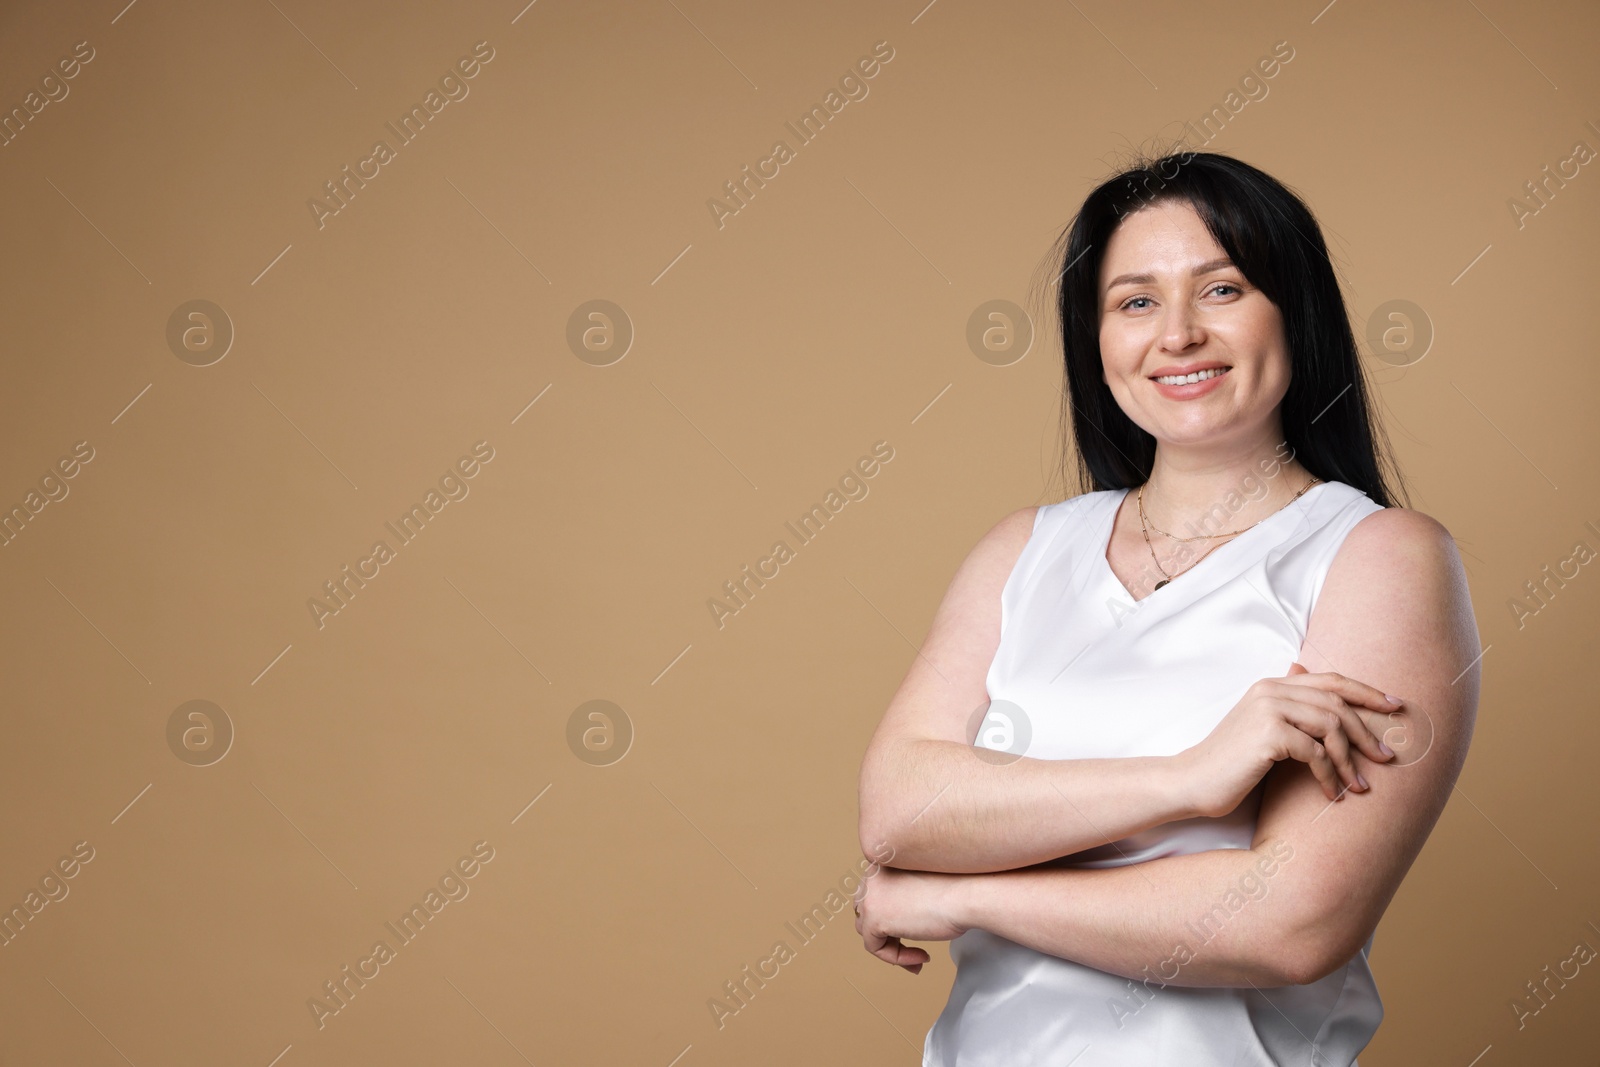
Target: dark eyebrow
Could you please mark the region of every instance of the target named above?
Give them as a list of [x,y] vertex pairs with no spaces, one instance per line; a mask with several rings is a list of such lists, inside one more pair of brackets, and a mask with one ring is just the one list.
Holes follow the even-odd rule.
[[[1152,274],[1123,274],[1112,280],[1106,287],[1108,291],[1116,286],[1124,284],[1153,284],[1156,280]],[[1197,277],[1218,270],[1234,267],[1232,262],[1228,257],[1223,257],[1200,264],[1192,270],[1191,275]]]

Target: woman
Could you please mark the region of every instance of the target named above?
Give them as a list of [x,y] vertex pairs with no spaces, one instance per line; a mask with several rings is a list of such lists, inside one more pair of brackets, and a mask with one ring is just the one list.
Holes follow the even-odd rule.
[[1088,493],[1005,517],[963,562],[864,756],[860,785],[862,848],[894,857],[857,894],[858,929],[869,952],[916,974],[930,954],[903,942],[948,940],[957,969],[948,1004],[925,1037],[924,1065],[1352,1065],[1383,1017],[1367,956],[1378,921],[1443,809],[1465,757],[1476,711],[1480,650],[1465,577],[1449,532],[1427,515],[1394,505],[1347,316],[1319,227],[1305,204],[1272,177],[1225,155],[1183,152],[1143,161],[1093,190],[1064,237],[1059,303],[1072,429]]

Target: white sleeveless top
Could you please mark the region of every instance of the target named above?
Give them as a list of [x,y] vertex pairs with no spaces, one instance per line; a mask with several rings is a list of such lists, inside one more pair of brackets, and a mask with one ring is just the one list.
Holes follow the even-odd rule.
[[[1001,593],[1001,639],[986,679],[992,709],[1009,712],[1009,730],[980,729],[977,744],[1043,760],[1173,755],[1203,740],[1258,678],[1283,676],[1299,655],[1313,606],[1340,543],[1357,521],[1382,508],[1347,483],[1321,482],[1250,530],[1219,546],[1166,586],[1137,602],[1128,595],[1104,558],[1115,515],[1128,490],[1094,492],[1038,508],[1030,537]],[[923,1067],[1012,1067],[1033,1064],[1091,1067],[1268,1067],[1280,1064],[1352,1067],[1381,1022],[1383,1010],[1367,960],[1372,940],[1345,966],[1311,985],[1263,988],[1187,987],[1125,978],[1031,949],[980,929],[971,929],[949,944],[957,970],[948,1003],[925,1037]],[[1211,849],[1251,847],[1261,795],[1259,787],[1228,816],[1175,821],[1055,862],[1061,866],[1109,867]],[[1202,928],[1192,923],[1183,941],[1198,959],[1204,956]]]

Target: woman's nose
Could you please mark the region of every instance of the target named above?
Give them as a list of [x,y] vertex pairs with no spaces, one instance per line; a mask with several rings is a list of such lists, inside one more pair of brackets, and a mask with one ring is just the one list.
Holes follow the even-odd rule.
[[1201,338],[1202,331],[1195,310],[1182,304],[1169,305],[1163,323],[1163,346],[1170,350],[1180,351],[1189,347]]

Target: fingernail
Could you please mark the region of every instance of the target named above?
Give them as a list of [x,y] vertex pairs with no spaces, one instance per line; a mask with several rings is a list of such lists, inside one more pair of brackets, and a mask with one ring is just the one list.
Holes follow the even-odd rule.
[[1404,699],[1395,696],[1386,694],[1384,698],[1394,705],[1400,705],[1404,703]]
[[1358,774],[1357,777],[1357,781],[1363,791],[1367,790],[1369,788],[1368,784],[1362,775]]
[[1378,747],[1382,754],[1387,757],[1393,757],[1395,754],[1393,750],[1384,742],[1380,740]]

